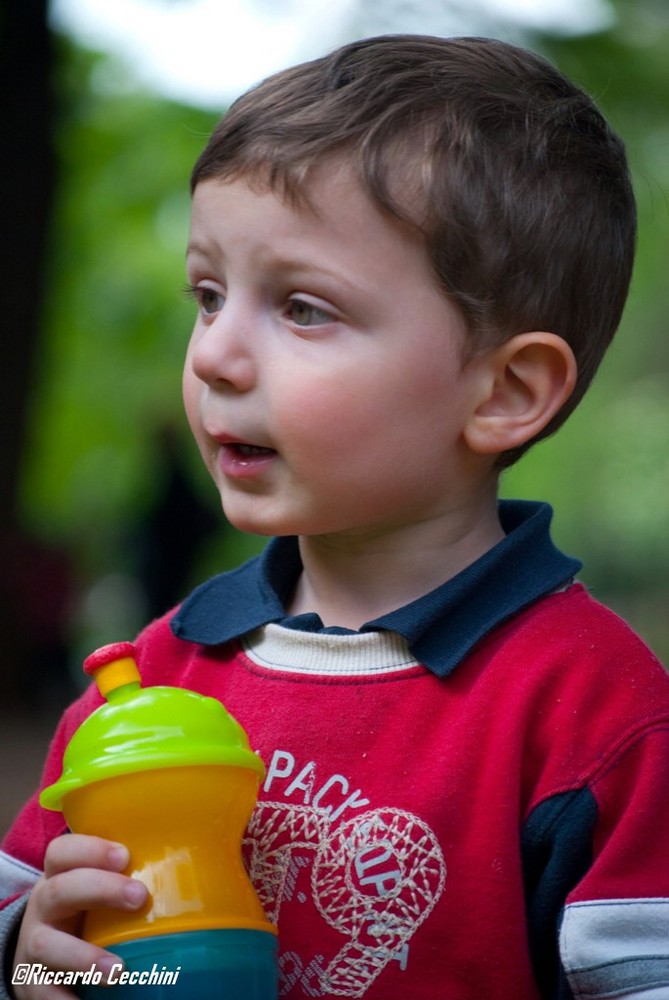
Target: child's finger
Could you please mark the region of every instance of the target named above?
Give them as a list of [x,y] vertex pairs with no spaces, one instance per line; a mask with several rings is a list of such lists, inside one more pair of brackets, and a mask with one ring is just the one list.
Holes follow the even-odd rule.
[[44,863],[44,873],[48,877],[60,872],[76,868],[88,868],[115,871],[121,871],[129,864],[129,853],[124,845],[93,836],[74,834],[67,834],[52,840],[46,851]]
[[44,880],[38,894],[34,889],[35,905],[37,917],[47,923],[61,922],[85,910],[102,907],[108,907],[124,910],[137,910],[147,899],[147,890],[143,883],[115,872],[98,869],[78,868],[59,872]]

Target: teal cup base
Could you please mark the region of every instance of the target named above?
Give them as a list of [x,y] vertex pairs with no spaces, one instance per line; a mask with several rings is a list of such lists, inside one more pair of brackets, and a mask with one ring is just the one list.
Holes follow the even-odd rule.
[[109,946],[108,950],[122,959],[125,967],[112,970],[110,986],[90,984],[76,986],[76,994],[83,1000],[177,1000],[278,1000],[277,967],[277,937],[269,932],[240,929],[217,929],[168,934],[144,938]]

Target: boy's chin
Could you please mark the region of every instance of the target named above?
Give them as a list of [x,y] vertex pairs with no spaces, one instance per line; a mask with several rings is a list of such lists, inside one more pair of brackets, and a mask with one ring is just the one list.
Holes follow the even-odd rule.
[[269,512],[263,512],[251,509],[252,505],[245,506],[237,503],[229,503],[223,500],[222,505],[223,512],[229,524],[237,530],[246,534],[269,537],[283,535],[290,535],[299,533],[292,529],[292,522]]
[[255,519],[229,516],[223,507],[224,513],[229,524],[238,531],[245,534],[270,537],[281,533],[274,530],[263,522],[259,523]]

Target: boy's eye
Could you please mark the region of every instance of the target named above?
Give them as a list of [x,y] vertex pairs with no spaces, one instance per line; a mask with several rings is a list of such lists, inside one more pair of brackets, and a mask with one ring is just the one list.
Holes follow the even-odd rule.
[[289,306],[289,314],[292,321],[298,326],[312,326],[326,324],[333,321],[332,315],[326,311],[303,300],[299,299],[291,299]]
[[196,290],[196,298],[202,312],[207,315],[212,315],[220,311],[224,303],[223,297],[218,293],[212,289],[207,287],[201,287]]
[[209,316],[214,315],[222,309],[225,300],[222,294],[207,286],[200,286],[188,285],[186,288],[187,293],[190,297],[194,298],[201,312],[205,315]]

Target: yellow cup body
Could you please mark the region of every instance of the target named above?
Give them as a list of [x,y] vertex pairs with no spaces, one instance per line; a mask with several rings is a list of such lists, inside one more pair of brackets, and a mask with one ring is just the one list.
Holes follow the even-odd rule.
[[251,769],[224,765],[204,765],[154,769],[108,778],[66,794],[62,808],[69,827],[75,833],[91,834],[122,843],[129,849],[131,861],[125,873],[143,881],[149,890],[149,899],[142,911],[131,913],[106,908],[87,912],[82,937],[103,947],[141,937],[205,929],[243,928],[277,932],[267,919],[240,856],[242,837],[256,800],[258,777]]

